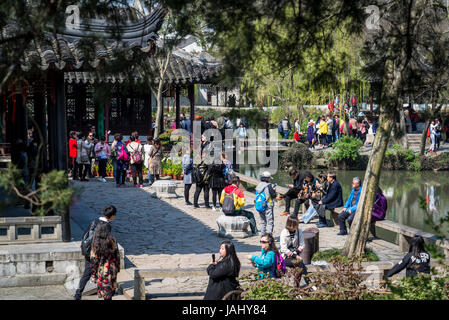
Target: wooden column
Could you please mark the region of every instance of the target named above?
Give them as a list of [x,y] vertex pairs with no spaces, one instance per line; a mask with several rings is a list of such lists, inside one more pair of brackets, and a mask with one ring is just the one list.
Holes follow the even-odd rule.
[[176,128],[179,129],[180,127],[180,88],[181,87],[177,86],[175,88],[175,97],[176,103],[175,101],[176,109]]
[[160,130],[159,131],[159,135],[164,132],[164,99],[162,96],[161,100],[162,98],[161,107],[161,115],[159,125]]
[[42,143],[41,156],[41,168],[44,173],[48,172],[48,151],[47,153],[48,145],[48,141],[46,123],[46,116],[45,91],[44,87],[35,86],[35,89],[33,93],[34,105],[34,117],[42,136],[43,141],[38,142]]
[[193,130],[195,117],[194,106],[195,102],[194,92],[194,86],[193,84],[189,84],[188,87],[188,97],[190,104],[190,112],[191,130],[191,145],[193,141],[192,139],[193,137]]
[[152,137],[153,136],[152,119],[152,101],[151,90],[149,94],[145,94],[144,98],[145,110],[145,111],[147,115],[147,129],[148,135]]
[[216,103],[217,107],[219,104],[219,88],[217,85],[216,90],[216,96],[217,94]]
[[111,99],[109,98],[107,98],[105,102],[104,113],[104,135],[106,139],[106,142],[109,142],[109,138],[108,136],[110,116]]
[[[68,136],[67,129],[66,106],[64,76],[64,72],[57,72],[55,75],[55,96],[56,126],[55,131],[56,135],[55,140],[57,144],[56,150],[58,154],[55,154],[57,169],[67,172],[68,166]],[[60,213],[62,217],[62,240],[65,242],[71,242],[70,213],[70,207],[67,207],[65,211]]]

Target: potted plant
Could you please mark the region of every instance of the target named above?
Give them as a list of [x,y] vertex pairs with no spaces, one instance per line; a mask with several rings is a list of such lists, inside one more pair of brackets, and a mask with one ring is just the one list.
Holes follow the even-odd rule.
[[113,169],[112,160],[110,160],[107,162],[106,169],[106,174],[108,177],[112,177],[113,175]]
[[93,176],[97,176],[99,175],[98,173],[99,169],[98,165],[94,164],[92,167],[92,174]]
[[173,172],[173,176],[174,175],[176,180],[181,180],[182,168],[182,166],[179,162],[178,164],[174,164]]

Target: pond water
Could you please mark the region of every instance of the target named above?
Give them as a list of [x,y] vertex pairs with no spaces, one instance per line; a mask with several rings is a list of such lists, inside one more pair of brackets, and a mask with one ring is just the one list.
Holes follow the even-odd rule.
[[[381,176],[380,181],[380,185],[387,199],[388,207],[386,219],[428,232],[435,233],[432,229],[426,222],[427,216],[436,223],[442,218],[449,214],[449,172],[423,172],[417,173],[405,171],[387,171],[383,170]],[[360,177],[363,183],[365,171],[351,171],[335,170],[338,180],[342,186],[343,192],[343,201],[346,201],[352,188],[351,184],[354,177]],[[260,173],[266,170],[259,165],[240,165],[238,171],[243,174],[260,179]],[[285,187],[293,182],[287,172],[279,170],[273,176],[274,182],[281,186]],[[427,204],[427,212],[420,207],[420,199],[423,198]],[[397,240],[392,238],[391,234],[385,233],[387,240],[397,243]],[[322,170],[309,170],[316,177]],[[449,233],[446,228],[445,234],[448,238]]]

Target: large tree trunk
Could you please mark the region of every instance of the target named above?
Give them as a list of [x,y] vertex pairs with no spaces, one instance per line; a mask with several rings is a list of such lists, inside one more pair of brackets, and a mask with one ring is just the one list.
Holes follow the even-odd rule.
[[365,174],[362,190],[357,210],[351,227],[350,234],[347,239],[343,251],[343,255],[351,257],[354,256],[362,256],[365,249],[366,240],[368,237],[372,210],[379,181],[383,159],[387,148],[391,133],[393,122],[393,117],[383,112],[380,116],[379,127],[375,137],[373,148]]
[[427,132],[430,125],[430,119],[426,119],[425,126],[423,131],[421,135],[420,150],[420,155],[424,155],[425,151],[426,144],[427,138]]
[[405,68],[404,61],[401,67],[395,68],[393,60],[387,60],[385,67],[385,73],[383,83],[382,96],[380,108],[379,127],[374,140],[373,149],[366,170],[361,193],[356,213],[353,222],[351,226],[350,233],[346,240],[342,254],[349,257],[362,257],[364,253],[367,237],[368,239],[372,210],[379,182],[382,164],[391,134],[394,122],[394,110],[399,106],[400,86],[402,78],[402,70]]
[[157,109],[155,123],[154,137],[155,139],[159,137],[160,131],[160,127],[162,112],[163,105],[162,96],[163,85],[162,81],[160,81],[158,87],[158,89],[156,93]]
[[404,114],[402,99],[400,99],[400,106],[399,104],[400,110],[399,114],[400,116],[400,124],[399,122],[400,136],[399,141],[401,146],[406,149],[408,148],[408,143],[405,118],[405,112]]

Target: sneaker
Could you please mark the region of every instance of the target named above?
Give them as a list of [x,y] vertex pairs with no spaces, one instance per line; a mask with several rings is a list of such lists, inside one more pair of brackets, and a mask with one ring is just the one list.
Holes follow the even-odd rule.
[[212,206],[212,211],[217,211],[216,207],[214,206]]
[[337,234],[337,235],[342,236],[349,234],[346,232],[340,232],[338,233]]
[[141,188],[143,188],[143,185],[141,184],[138,186]]
[[136,184],[134,184],[134,188],[137,188],[139,186]]
[[200,208],[199,205],[194,205],[194,208]]
[[291,213],[287,211],[283,212],[279,215],[283,216],[288,215]]
[[205,206],[205,208],[209,209],[213,209],[212,208],[211,206]]
[[190,202],[189,202],[184,203],[188,206],[191,206],[194,205]]

